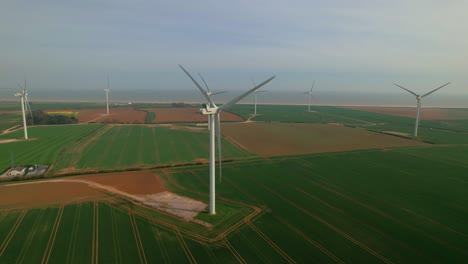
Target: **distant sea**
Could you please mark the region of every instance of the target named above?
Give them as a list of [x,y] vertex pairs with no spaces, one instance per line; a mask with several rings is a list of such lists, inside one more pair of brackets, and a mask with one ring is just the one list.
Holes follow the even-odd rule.
[[[388,94],[378,93],[359,93],[318,91],[314,93],[312,104],[321,105],[334,105],[338,106],[347,105],[378,106],[415,106],[416,102],[415,97],[404,92]],[[170,103],[174,102],[197,103],[204,103],[204,99],[197,89],[189,90],[145,90],[144,89],[131,91],[125,90],[111,90],[110,99],[111,102],[127,103],[127,102],[138,103]],[[94,102],[105,102],[105,95],[104,91],[98,90],[82,90],[78,91],[56,90],[33,90],[29,91],[29,99],[33,102],[45,101]],[[307,104],[308,100],[308,95],[300,91],[293,91],[287,92],[273,90],[258,94],[258,104]],[[440,93],[435,93],[423,99],[423,106],[432,107],[468,108],[468,95],[456,95]],[[237,96],[243,92],[239,90],[237,91],[229,91],[223,94],[214,96],[215,102],[224,103]],[[13,95],[15,91],[0,90],[0,101],[8,101],[19,100]],[[245,104],[253,104],[255,96],[251,95],[239,102]]]

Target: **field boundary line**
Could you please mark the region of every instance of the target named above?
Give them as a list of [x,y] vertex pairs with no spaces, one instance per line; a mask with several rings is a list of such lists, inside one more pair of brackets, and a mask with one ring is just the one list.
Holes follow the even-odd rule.
[[55,241],[56,235],[60,225],[63,212],[64,208],[63,204],[62,206],[60,206],[50,235],[41,263],[48,263]]
[[254,231],[271,246],[288,262],[291,263],[295,263],[297,262],[293,259],[285,252],[275,243],[269,238],[260,230],[256,227],[250,222],[249,221],[247,225]]
[[303,238],[308,242],[313,245],[317,248],[336,262],[339,263],[346,263],[326,249],[326,248],[316,241],[312,239],[305,234],[297,228],[278,215],[274,214],[273,214],[275,218],[276,218],[282,222],[299,235]]
[[21,214],[19,216],[14,225],[10,231],[0,247],[0,255],[1,257],[8,245],[15,233],[17,229],[21,223],[28,210],[23,210]]
[[254,178],[253,179],[255,182],[287,203],[293,206],[304,213],[310,216],[314,219],[337,233],[356,245],[388,264],[392,264],[394,263],[367,246],[333,225],[329,223],[320,217],[314,214],[302,207],[288,199],[283,196],[277,192],[266,186]]
[[134,214],[129,212],[128,212],[130,219],[130,220],[132,227],[134,237],[137,245],[138,253],[140,258],[140,262],[143,263],[147,263],[147,260],[145,254],[143,245],[141,239],[138,229],[135,219]]
[[230,243],[225,237],[224,240],[223,238],[224,243],[228,249],[236,258],[239,262],[239,263],[243,263],[247,264],[247,263],[237,251]]
[[92,258],[91,263],[93,263],[97,264],[98,262],[98,253],[99,247],[98,242],[98,232],[99,232],[98,228],[99,224],[98,219],[99,221],[98,214],[99,210],[98,205],[99,204],[95,201],[93,205],[94,207],[93,213],[94,211],[93,218],[93,232],[92,251]]
[[197,263],[194,257],[191,253],[189,248],[185,242],[182,236],[178,230],[175,230],[175,233],[179,242],[183,249],[190,263],[196,264]]

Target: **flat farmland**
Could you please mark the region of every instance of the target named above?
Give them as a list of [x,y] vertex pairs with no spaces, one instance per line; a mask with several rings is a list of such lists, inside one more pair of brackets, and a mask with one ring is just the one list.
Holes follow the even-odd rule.
[[70,125],[40,126],[27,128],[30,140],[21,140],[23,136],[23,130],[21,129],[15,131],[7,134],[0,135],[0,140],[19,140],[12,142],[0,144],[0,171],[6,170],[10,165],[10,159],[12,155],[16,164],[24,165],[29,164],[52,164],[56,162],[63,149],[91,135],[104,126],[96,123],[88,125]]
[[[371,263],[377,262],[394,263],[461,263],[467,258],[468,229],[465,223],[468,219],[468,196],[467,187],[468,177],[465,172],[468,165],[466,161],[468,151],[466,147],[434,147],[383,151],[373,150],[325,154],[272,159],[254,162],[246,161],[224,165],[223,182],[217,186],[217,196],[254,205],[265,209],[264,213],[248,222],[229,236],[227,242],[248,262],[287,262],[310,263],[340,262]],[[207,192],[207,168],[192,171],[194,182],[189,189]],[[171,177],[182,184],[190,181],[182,169],[175,169]]]
[[[145,108],[145,110],[155,113],[155,117],[152,121],[155,123],[170,123],[193,122],[197,123],[200,122],[207,122],[207,116],[201,114],[199,108]],[[228,112],[221,112],[220,116],[222,121],[243,121],[243,118],[235,114]]]
[[0,132],[4,131],[5,130],[14,126],[19,125],[22,123],[22,119],[21,114],[15,111],[0,111]]
[[[422,120],[461,120],[459,119],[468,120],[468,109],[442,108],[429,108],[421,107],[420,118]],[[416,107],[379,107],[357,106],[347,106],[343,108],[356,110],[370,112],[379,113],[398,116],[406,117],[415,118],[416,114]]]
[[[56,169],[65,172],[80,170],[109,169],[135,167],[145,167],[171,163],[178,163],[200,161],[205,161],[208,157],[208,135],[206,131],[200,129],[192,131],[184,129],[175,129],[170,127],[152,126],[151,125],[139,126],[116,125],[111,127],[102,134],[96,137],[90,138],[86,141],[76,146],[70,146],[63,154],[57,164]],[[246,150],[223,139],[223,159],[250,157],[254,155]]]
[[339,125],[311,124],[262,123],[243,123],[241,124],[222,124],[222,132],[227,139],[237,143],[248,150],[261,156],[276,156],[313,153],[345,151],[374,148],[386,148],[410,146],[421,146],[426,145],[422,142],[376,133],[367,131],[363,129],[352,128]]

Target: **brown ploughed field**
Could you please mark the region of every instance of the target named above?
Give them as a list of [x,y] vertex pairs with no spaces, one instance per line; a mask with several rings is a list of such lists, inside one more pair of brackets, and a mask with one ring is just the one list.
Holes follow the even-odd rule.
[[254,153],[261,156],[277,156],[316,153],[345,151],[375,148],[385,148],[409,146],[423,146],[425,143],[413,140],[367,131],[363,129],[352,128],[339,125],[309,124],[265,123],[234,123],[232,124],[222,124],[222,132],[226,139],[231,142],[245,148]]
[[165,191],[164,185],[162,179],[151,171],[141,171],[137,172],[133,172],[115,173],[104,174],[85,176],[73,177],[69,178],[70,180],[74,179],[78,179],[95,182],[99,184],[107,186],[112,187],[120,191],[130,194],[140,195],[141,194],[152,194],[161,192]]
[[[158,123],[186,122],[207,122],[207,117],[201,114],[199,108],[146,108],[145,110],[149,111],[154,112],[156,116],[153,122]],[[239,116],[229,112],[221,112],[220,116],[222,121],[243,121],[243,118]]]
[[93,189],[82,183],[70,182],[57,182],[43,181],[41,182],[30,182],[17,184],[1,185],[0,188],[0,207],[22,207],[39,206],[51,204],[64,203],[86,200],[93,200],[106,197],[105,194],[97,190]]
[[95,122],[96,123],[137,123],[141,124],[145,123],[147,113],[146,112],[134,109],[134,108],[127,107],[125,108],[110,108],[110,114],[106,115],[106,108],[93,109],[89,109],[67,110],[70,111],[75,111],[79,112],[78,117],[79,123]]
[[[468,119],[468,109],[458,109],[436,108],[427,108],[421,107],[420,116],[421,120],[451,120]],[[362,111],[378,113],[391,115],[414,118],[416,115],[416,107],[381,107],[359,106],[347,106],[343,108]]]

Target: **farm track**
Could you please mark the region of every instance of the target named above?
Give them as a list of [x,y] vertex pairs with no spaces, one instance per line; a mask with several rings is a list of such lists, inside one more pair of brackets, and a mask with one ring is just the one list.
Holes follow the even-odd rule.
[[[367,209],[383,217],[395,222],[424,236],[438,243],[453,249],[463,254],[468,256],[468,252],[464,250],[454,246],[447,242],[439,239],[425,232],[419,228],[411,226],[398,219],[383,212],[378,209],[363,203],[336,190],[331,187],[325,186],[323,181],[322,184],[318,182],[310,180],[311,179],[306,179],[306,181],[319,187],[326,191],[330,192]],[[400,208],[398,209],[403,210],[402,208],[393,204],[389,204],[393,207]]]
[[83,150],[91,143],[95,141],[113,127],[110,125],[105,125],[105,126],[101,128],[99,132],[96,133],[96,134],[89,138],[81,144],[75,144],[70,151],[72,153],[69,164],[68,168],[76,168],[78,162],[80,159],[82,153],[83,155]]
[[[110,142],[114,142],[117,140],[115,140],[120,131],[122,127],[123,126],[116,126],[115,130],[116,130],[112,136]],[[112,147],[112,144],[107,144],[106,148],[102,151],[101,157],[105,157],[107,156]],[[98,160],[97,160],[96,164],[95,164],[97,168],[101,167],[103,160],[102,158]]]
[[99,210],[98,203],[94,201],[93,206],[93,230],[92,249],[92,256],[91,263],[96,264],[98,263],[99,241],[99,217],[98,219]]
[[248,226],[254,231],[263,239],[273,248],[289,263],[295,263],[297,262],[293,259],[277,245],[267,236],[252,223],[250,222],[249,221]]
[[346,263],[340,259],[332,253],[319,243],[315,241],[298,229],[277,214],[273,214],[274,217],[286,225],[297,234],[300,236],[310,244],[311,244],[321,251],[323,253],[328,256],[332,259],[337,263]]
[[[73,224],[72,229],[70,233],[70,239],[67,252],[67,256],[66,261],[67,263],[71,263],[74,258],[75,253],[75,248],[78,230],[80,213],[81,213],[81,204],[77,204],[75,214],[75,216],[73,220]],[[94,239],[93,242],[94,244]],[[92,261],[94,260],[93,258]]]
[[[127,150],[127,147],[129,140],[123,140],[124,143],[120,149],[119,154],[119,156],[115,165],[117,167],[122,167],[121,165],[124,154],[126,154]],[[134,127],[130,127],[127,131],[127,134],[125,136],[126,139],[128,139],[130,135],[133,128]]]
[[185,253],[190,263],[195,264],[197,263],[189,248],[185,242],[184,239],[178,230],[174,230],[175,233],[180,245]]
[[64,205],[60,206],[53,226],[51,232],[41,263],[48,263],[54,245],[57,232],[60,225],[62,216],[63,215]]
[[155,161],[156,163],[160,163],[160,154],[158,144],[159,146],[157,138],[156,131],[155,127],[150,128],[152,129],[153,140],[152,141],[154,146],[155,154]]
[[19,216],[17,220],[12,228],[3,242],[0,247],[0,257],[2,256],[9,243],[13,237],[16,231],[20,225],[26,214],[28,210],[23,210],[21,214]]
[[23,263],[26,256],[26,254],[31,245],[33,239],[37,231],[40,227],[38,226],[41,219],[44,214],[45,210],[41,208],[39,216],[38,215],[36,219],[35,220],[30,232],[27,236],[22,245],[21,251],[19,252],[18,257],[16,261],[18,263]]
[[338,228],[329,223],[323,219],[314,214],[302,207],[288,199],[283,196],[277,192],[266,186],[254,178],[253,179],[256,183],[264,188],[285,202],[291,205],[297,209],[308,215],[314,219],[327,227],[348,240],[361,248],[379,259],[384,262],[388,264],[394,263],[381,255],[364,244],[355,239],[354,238]]
[[143,245],[135,219],[134,214],[129,213],[130,220],[132,228],[133,233],[137,247],[138,251],[138,254],[140,259],[140,263],[147,263],[147,260],[145,254]]
[[[143,140],[144,139],[143,132],[144,130],[141,126],[140,128],[140,133],[139,137],[138,150],[144,149],[143,148],[144,143]],[[141,166],[143,164],[142,159],[142,151],[138,151],[138,155],[137,162],[136,161],[137,166]]]
[[241,263],[247,264],[247,263],[237,251],[230,243],[225,237],[223,240],[224,244],[235,258]]
[[120,262],[122,261],[122,257],[121,246],[120,240],[118,236],[118,227],[115,219],[116,217],[115,212],[116,211],[112,210],[110,216],[111,214],[111,221],[112,233],[114,245],[113,250],[114,248],[114,255],[116,258],[117,259],[116,262]]

